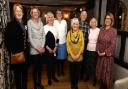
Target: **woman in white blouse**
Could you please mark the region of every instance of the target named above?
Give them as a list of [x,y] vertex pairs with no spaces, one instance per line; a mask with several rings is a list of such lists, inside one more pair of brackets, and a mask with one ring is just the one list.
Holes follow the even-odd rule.
[[41,83],[41,64],[42,56],[44,55],[45,49],[45,35],[43,27],[43,24],[40,18],[39,19],[40,13],[40,12],[38,8],[37,7],[33,7],[30,12],[31,18],[32,19],[29,19],[27,24],[28,26],[28,33],[30,44],[31,45],[30,48],[30,53],[33,66],[33,73],[34,85],[34,89],[44,89],[43,85]]
[[47,67],[48,81],[48,85],[51,85],[52,84],[52,80],[56,82],[58,82],[58,80],[55,76],[55,56],[58,42],[57,38],[58,40],[58,32],[56,26],[54,24],[54,16],[52,12],[48,12],[47,14],[46,21],[47,23],[44,27],[45,34],[46,38],[46,44],[45,42],[46,50],[46,57]]
[[63,75],[64,75],[64,60],[65,60],[67,56],[66,49],[66,40],[67,28],[67,24],[66,20],[63,19],[62,15],[62,11],[61,10],[57,10],[56,13],[56,21],[55,19],[54,24],[57,28],[58,32],[58,36],[59,42],[57,50],[57,58],[56,56],[57,62],[57,72],[58,76]]
[[87,67],[87,70],[85,71],[89,71],[87,73],[88,78],[93,80],[93,85],[97,84],[96,83],[96,79],[95,75],[96,77],[96,72],[95,74],[96,70],[97,58],[96,45],[98,37],[100,30],[101,29],[97,28],[97,22],[96,18],[92,18],[90,21],[90,26],[91,28],[89,30],[88,42],[87,47],[87,54],[86,59],[87,65],[86,63]]

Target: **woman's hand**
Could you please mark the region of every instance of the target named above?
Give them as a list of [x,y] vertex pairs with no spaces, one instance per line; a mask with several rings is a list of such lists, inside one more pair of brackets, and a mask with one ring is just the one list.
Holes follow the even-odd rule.
[[76,62],[79,58],[81,53],[79,52],[76,56],[75,54],[75,59],[74,59]]
[[70,54],[73,60],[74,61],[78,61],[76,60],[80,57],[80,53],[79,53],[76,55],[75,55],[72,53]]
[[40,49],[38,48],[35,50],[39,53],[40,53]]
[[76,59],[75,55],[72,53],[70,53],[71,58],[74,60]]
[[41,48],[43,47],[37,49],[37,51],[41,54],[45,52],[45,48]]
[[43,46],[42,51],[43,54],[45,52],[45,48]]
[[56,46],[53,50],[53,53],[55,53],[57,49],[57,48]]
[[76,55],[76,59],[78,59],[79,58],[81,53],[80,52]]
[[105,54],[105,52],[99,52],[98,50],[98,55],[100,56],[104,56]]
[[46,45],[46,49],[50,52],[48,53],[53,53],[53,50],[47,46]]
[[48,49],[49,53],[53,53],[53,50],[50,48]]

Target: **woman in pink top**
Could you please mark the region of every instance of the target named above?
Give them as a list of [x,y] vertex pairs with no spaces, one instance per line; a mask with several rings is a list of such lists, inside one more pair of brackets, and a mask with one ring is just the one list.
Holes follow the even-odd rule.
[[87,74],[88,78],[93,80],[93,85],[97,84],[96,83],[95,71],[96,71],[97,58],[96,45],[100,30],[101,29],[97,28],[97,22],[96,18],[92,18],[90,21],[90,26],[91,28],[89,30],[88,42],[87,47],[87,54],[86,59],[87,65],[86,63],[87,69],[86,71],[88,71]]

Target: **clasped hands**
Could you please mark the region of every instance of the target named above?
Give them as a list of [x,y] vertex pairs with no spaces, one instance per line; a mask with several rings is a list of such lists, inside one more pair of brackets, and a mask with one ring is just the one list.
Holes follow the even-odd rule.
[[105,52],[102,52],[98,51],[98,55],[100,56],[104,56],[105,54]]
[[50,54],[51,53],[55,53],[57,49],[57,48],[56,46],[53,50],[47,46],[46,47]]
[[45,48],[43,47],[44,48],[41,47],[36,49],[40,54],[41,54],[45,52]]
[[80,56],[80,52],[76,55],[75,55],[72,53],[70,53],[70,55],[73,60],[73,61],[77,61],[77,60]]

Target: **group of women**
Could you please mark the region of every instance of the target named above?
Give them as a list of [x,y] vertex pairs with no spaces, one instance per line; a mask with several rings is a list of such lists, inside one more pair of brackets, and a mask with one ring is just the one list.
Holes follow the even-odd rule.
[[[71,21],[71,27],[69,31],[67,31],[67,25],[66,21],[62,19],[62,11],[60,10],[56,11],[56,21],[52,12],[48,12],[46,18],[46,25],[43,25],[42,21],[40,17],[40,12],[38,8],[36,7],[31,8],[30,14],[31,16],[27,23],[27,30],[25,29],[24,24],[22,19],[23,17],[23,7],[19,4],[14,4],[13,11],[14,18],[13,18],[11,22],[9,22],[6,28],[5,35],[5,44],[10,54],[15,54],[24,51],[25,56],[27,61],[28,49],[27,50],[28,45],[28,41],[29,39],[30,49],[30,61],[32,61],[33,67],[33,69],[34,89],[44,89],[44,87],[41,83],[41,68],[42,60],[46,60],[47,67],[48,85],[52,85],[52,81],[58,82],[58,80],[55,76],[55,63],[57,59],[57,73],[60,77],[60,75],[64,75],[64,59],[68,58],[67,59],[69,63],[69,67],[71,84],[71,89],[78,89],[78,83],[81,66],[81,63],[84,58],[83,57],[83,52],[86,51],[85,63],[86,67],[85,70],[88,77],[93,79],[94,81],[98,80],[102,81],[100,89],[104,89],[112,85],[112,68],[114,61],[113,57],[115,48],[116,38],[117,32],[116,34],[116,29],[112,27],[114,23],[114,18],[112,14],[111,13],[107,14],[106,15],[104,21],[104,25],[102,29],[97,28],[97,21],[94,17],[90,21],[90,27],[88,31],[87,30],[88,36],[88,37],[84,36],[86,35],[80,28],[80,22],[78,18],[73,18]],[[28,68],[26,62],[18,64],[11,64],[11,69],[14,71],[16,84],[16,89],[27,89],[27,72]],[[86,11],[82,11],[81,16],[84,12],[86,16]],[[84,40],[87,39],[88,43]],[[28,38],[27,40],[27,36],[28,34]],[[87,46],[84,45],[87,44]]]

